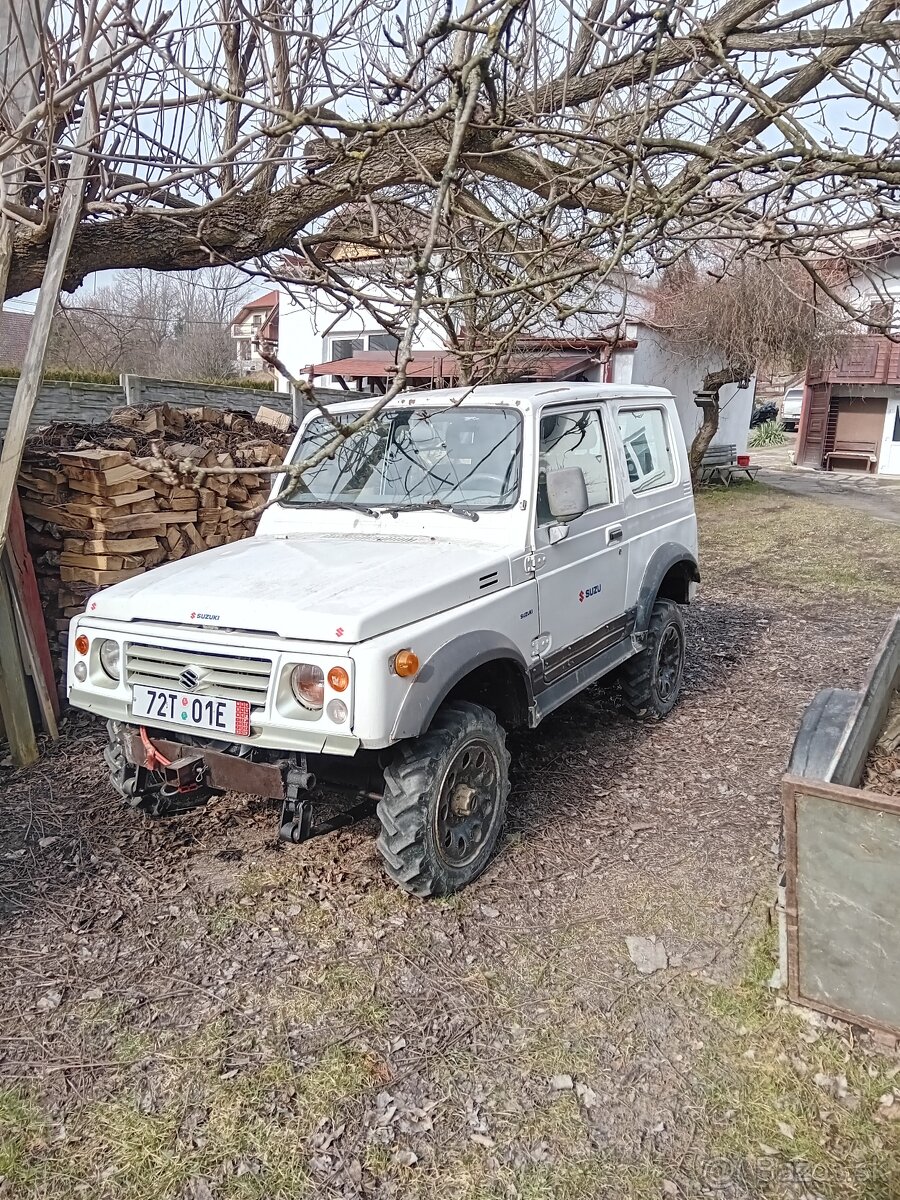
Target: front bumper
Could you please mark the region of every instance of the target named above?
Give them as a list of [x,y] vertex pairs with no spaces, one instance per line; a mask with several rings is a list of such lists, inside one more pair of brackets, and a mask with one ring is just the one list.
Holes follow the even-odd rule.
[[[103,638],[120,642],[120,662],[126,663],[128,646],[133,643],[162,651],[173,650],[184,655],[218,653],[271,662],[270,685],[258,701],[251,701],[250,736],[220,735],[211,730],[192,730],[199,739],[245,744],[261,750],[351,756],[360,748],[360,739],[352,734],[354,674],[352,661],[347,655],[347,648],[300,642],[289,642],[260,635],[241,635],[240,639],[224,639],[221,631],[194,630],[178,632],[148,623],[124,625],[87,617],[74,621],[69,643],[68,702],[95,715],[130,726],[150,723],[132,714],[132,688],[123,669],[121,678],[115,682],[103,674],[97,659],[96,646]],[[334,697],[343,699],[351,711],[345,724],[335,724],[324,711],[315,717],[301,711],[286,691],[286,670],[296,661],[308,661],[320,666],[325,674],[334,663],[344,665],[351,675],[351,689]],[[79,683],[72,670],[76,660],[75,639],[77,633],[87,634],[92,647],[84,660],[88,668],[87,679]],[[154,718],[152,725],[160,734],[185,730],[182,725]],[[326,700],[334,698],[326,687]],[[179,687],[175,679],[167,686]]]
[[[204,784],[215,789],[253,795],[269,799],[282,800],[286,797],[285,765],[269,762],[255,762],[246,758],[187,743],[153,737],[152,748],[171,762],[175,762],[185,756],[201,760],[204,767]],[[116,735],[130,764],[136,767],[146,767],[147,749],[141,738],[139,730],[132,727],[120,727]]]

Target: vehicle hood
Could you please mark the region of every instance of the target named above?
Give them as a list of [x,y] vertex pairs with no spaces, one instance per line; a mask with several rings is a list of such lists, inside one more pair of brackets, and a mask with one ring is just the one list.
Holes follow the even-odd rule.
[[143,620],[226,627],[299,639],[352,643],[365,640],[510,586],[510,563],[496,546],[432,539],[321,534],[283,537],[257,536],[170,563],[105,589],[93,597],[87,609],[92,616],[124,621]]

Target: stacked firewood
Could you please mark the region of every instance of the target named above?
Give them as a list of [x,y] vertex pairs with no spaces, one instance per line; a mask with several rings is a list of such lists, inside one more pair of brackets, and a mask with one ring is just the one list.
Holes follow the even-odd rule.
[[[64,671],[70,618],[83,611],[88,597],[97,590],[167,562],[246,537],[254,531],[272,481],[269,472],[252,470],[281,464],[290,440],[290,420],[276,411],[261,408],[256,418],[246,413],[209,408],[175,409],[165,406],[115,409],[106,425],[57,424],[41,430],[29,440],[18,482],[29,545],[37,573],[52,648],[61,676]],[[228,468],[252,468],[247,473],[232,473]]]

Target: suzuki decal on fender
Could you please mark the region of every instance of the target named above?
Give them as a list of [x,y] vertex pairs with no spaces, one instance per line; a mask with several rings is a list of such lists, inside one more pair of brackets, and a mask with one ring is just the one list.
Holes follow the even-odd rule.
[[579,602],[583,603],[585,599],[588,599],[600,594],[602,589],[602,584],[597,584],[579,592]]

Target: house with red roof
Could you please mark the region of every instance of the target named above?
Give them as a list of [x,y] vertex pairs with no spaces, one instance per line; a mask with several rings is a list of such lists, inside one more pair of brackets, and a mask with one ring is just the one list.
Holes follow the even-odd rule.
[[231,322],[231,335],[235,349],[235,355],[238,371],[242,374],[252,374],[273,371],[265,356],[266,351],[277,351],[279,339],[279,322],[280,292],[272,290],[242,306]]

